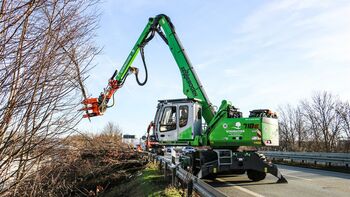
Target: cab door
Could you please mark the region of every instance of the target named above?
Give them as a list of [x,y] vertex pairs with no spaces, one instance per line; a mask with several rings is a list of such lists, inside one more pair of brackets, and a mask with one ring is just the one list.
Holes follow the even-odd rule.
[[194,139],[193,124],[193,103],[179,103],[178,105],[177,103],[179,121],[178,122],[178,140],[181,141],[185,141],[192,140]]
[[[156,126],[157,135],[160,141],[174,142],[177,141],[181,142],[182,141],[190,141],[194,139],[195,135],[199,135],[201,132],[201,115],[199,119],[194,115],[195,113],[195,107],[193,102],[180,102],[178,103],[169,103],[158,105],[158,109],[155,122],[158,123]],[[199,114],[198,111],[196,114]]]
[[158,117],[158,126],[157,124],[158,137],[160,141],[177,141],[178,126],[177,121],[178,123],[177,106],[175,105],[164,104],[161,108],[160,110],[160,114]]

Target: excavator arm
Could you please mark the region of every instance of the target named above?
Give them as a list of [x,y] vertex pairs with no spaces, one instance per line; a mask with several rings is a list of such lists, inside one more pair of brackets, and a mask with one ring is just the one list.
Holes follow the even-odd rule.
[[[254,181],[264,180],[267,172],[277,177],[279,182],[287,182],[276,166],[266,161],[263,155],[254,151],[248,150],[238,150],[242,146],[274,146],[278,145],[278,121],[276,115],[268,110],[253,110],[248,118],[243,118],[242,113],[229,102],[224,100],[216,113],[213,108],[178,38],[173,25],[170,20],[166,15],[159,15],[150,19],[131,51],[119,72],[115,71],[109,80],[107,87],[103,91],[98,98],[89,98],[81,102],[86,105],[82,110],[88,111],[83,117],[90,117],[102,115],[108,107],[108,103],[118,89],[122,87],[129,74],[135,74],[138,85],[144,85],[147,81],[147,69],[144,56],[144,48],[148,42],[152,40],[156,33],[161,37],[168,46],[177,64],[181,74],[183,85],[183,92],[188,98],[200,103],[202,111],[202,116],[205,120],[207,124],[207,128],[202,132],[194,132],[194,126],[184,127],[180,129],[168,129],[161,131],[161,122],[156,134],[159,138],[159,144],[176,145],[208,146],[212,149],[198,149],[195,153],[188,156],[184,155],[181,164],[186,169],[192,169],[194,174],[200,178],[210,175],[214,176],[219,172],[224,172],[229,173],[234,171],[247,172],[248,178]],[[140,82],[138,76],[138,69],[132,66],[133,61],[140,52],[146,73],[146,77],[144,81]],[[175,105],[168,104],[160,106],[164,109],[169,106],[173,107]],[[170,108],[172,113],[174,108]],[[165,127],[170,126],[165,123]],[[148,132],[152,129],[149,127]],[[170,124],[171,127],[175,124]]]
[[[114,95],[117,90],[121,88],[127,77],[130,73],[134,73],[137,77],[137,81],[139,82],[138,77],[138,69],[131,65],[141,49],[142,53],[142,58],[144,61],[143,50],[144,47],[150,39],[152,39],[154,35],[154,31],[152,31],[153,19],[150,18],[148,23],[132,49],[119,72],[116,69],[115,71],[109,80],[107,87],[103,91],[98,98],[87,98],[81,102],[86,106],[80,110],[83,110],[87,112],[83,116],[83,118],[86,118],[103,115],[103,114],[109,106],[108,105],[109,101]],[[139,83],[142,85],[144,83]],[[144,84],[147,81],[145,80]]]
[[[168,46],[178,66],[181,73],[183,85],[183,93],[190,99],[197,99],[202,105],[203,117],[208,124],[214,118],[215,111],[206,94],[184,50],[176,34],[175,29],[168,16],[161,14],[155,17],[150,19],[128,56],[119,72],[116,70],[109,80],[108,85],[100,95],[98,98],[89,98],[82,101],[85,107],[81,109],[88,112],[83,116],[84,118],[102,115],[108,107],[108,103],[118,89],[121,88],[127,77],[131,73],[135,74],[137,82],[141,86],[146,83],[148,75],[144,55],[144,48],[150,40],[152,40],[157,32],[163,40]],[[134,60],[140,52],[146,73],[146,77],[143,83],[139,81],[138,74],[138,68],[132,67],[132,64]]]

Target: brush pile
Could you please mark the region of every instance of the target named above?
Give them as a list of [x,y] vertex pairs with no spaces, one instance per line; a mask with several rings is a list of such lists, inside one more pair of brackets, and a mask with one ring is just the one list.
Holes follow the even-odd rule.
[[55,155],[40,165],[37,173],[27,178],[27,181],[18,189],[17,194],[21,194],[21,196],[101,196],[111,188],[124,183],[136,176],[137,172],[144,168],[146,161],[140,154],[130,149],[127,145],[122,143],[119,136],[113,136],[102,135],[93,137],[81,136],[77,136],[69,137],[61,147],[54,148]]

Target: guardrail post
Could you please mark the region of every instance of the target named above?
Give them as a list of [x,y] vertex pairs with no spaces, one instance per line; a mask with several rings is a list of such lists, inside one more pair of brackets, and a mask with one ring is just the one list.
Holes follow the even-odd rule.
[[193,182],[194,181],[190,180],[189,181],[187,184],[187,197],[191,197],[192,196],[193,186]]
[[172,167],[174,168],[171,168],[172,176],[172,186],[175,187],[176,185],[176,167]]
[[162,160],[159,160],[158,169],[161,170],[162,168]]
[[168,166],[166,162],[164,164],[164,180],[167,180],[167,170]]

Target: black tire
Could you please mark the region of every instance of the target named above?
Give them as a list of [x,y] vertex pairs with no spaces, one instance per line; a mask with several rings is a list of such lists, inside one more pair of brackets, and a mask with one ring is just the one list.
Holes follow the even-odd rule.
[[254,170],[247,170],[247,172],[248,178],[252,180],[253,181],[261,181],[261,180],[265,179],[266,175],[266,173],[264,172],[262,172]]

